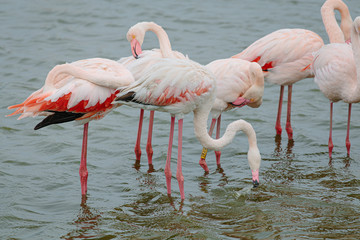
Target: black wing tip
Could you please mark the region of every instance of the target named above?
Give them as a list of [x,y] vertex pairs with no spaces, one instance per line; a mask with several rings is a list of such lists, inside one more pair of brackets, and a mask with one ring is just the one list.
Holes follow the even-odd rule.
[[53,111],[53,114],[45,118],[39,123],[34,127],[34,130],[37,130],[44,127],[54,124],[58,124],[67,122],[75,120],[78,118],[82,117],[85,113],[81,113],[65,112],[59,112]]

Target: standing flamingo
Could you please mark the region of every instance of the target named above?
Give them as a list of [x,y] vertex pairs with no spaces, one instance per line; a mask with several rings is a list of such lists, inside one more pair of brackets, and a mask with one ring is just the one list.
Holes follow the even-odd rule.
[[[213,61],[206,66],[209,70],[215,74],[217,87],[216,94],[216,98],[213,106],[211,110],[212,118],[209,133],[210,137],[217,121],[216,138],[219,138],[220,130],[221,116],[222,112],[247,105],[254,108],[257,108],[261,105],[264,88],[264,79],[262,70],[259,64],[240,59],[232,58],[222,59]],[[203,147],[203,149],[199,163],[204,168],[205,172],[209,172],[207,164],[205,160],[206,159],[207,149]],[[220,168],[220,161],[221,151],[215,151],[216,160],[218,168]]]
[[88,173],[86,165],[87,152],[88,122],[92,120],[97,120],[102,118],[109,112],[119,104],[112,104],[115,97],[118,92],[117,88],[128,85],[134,81],[132,74],[122,65],[115,61],[99,58],[92,58],[55,66],[48,74],[44,86],[30,95],[23,103],[8,107],[8,109],[16,109],[15,112],[9,115],[21,114],[20,119],[25,117],[48,116],[35,126],[35,130],[45,127],[52,124],[57,124],[75,120],[80,123],[84,124],[83,138],[81,159],[79,172],[81,185],[81,192],[84,196],[87,191],[87,181]]
[[288,85],[287,121],[286,124],[286,129],[289,141],[293,139],[293,130],[291,126],[291,108],[292,86],[294,83],[305,78],[313,77],[309,67],[313,59],[313,52],[321,48],[324,44],[320,36],[311,31],[303,29],[280,29],[265,36],[256,41],[240,53],[232,57],[259,63],[264,71],[264,76],[265,80],[271,83],[280,85],[280,93],[277,117],[275,128],[277,135],[281,136],[282,129],[281,126],[281,114],[284,86]]
[[[119,62],[126,66],[132,73],[135,79],[136,80],[140,78],[144,70],[149,65],[150,65],[159,58],[178,58],[183,59],[187,58],[180,52],[172,50],[169,38],[164,29],[159,25],[153,22],[139,22],[130,28],[127,33],[127,39],[131,44],[131,49],[133,56],[121,58]],[[153,168],[152,162],[153,150],[151,142],[152,142],[152,133],[153,127],[154,111],[150,111],[149,128],[146,149],[148,160],[149,170]],[[142,51],[141,46],[142,46],[147,30],[155,33],[158,39],[160,49],[146,50]],[[141,151],[140,144],[143,120],[144,113],[144,109],[140,109],[140,113],[139,122],[137,138],[134,151],[135,151],[136,161],[139,162],[141,157]]]
[[345,43],[346,40],[345,33],[341,31],[336,22],[335,18],[327,18],[326,13],[328,10],[328,6],[324,4],[325,8],[322,7],[322,12],[324,24],[330,40],[330,44],[327,44],[314,54],[315,59],[312,66],[315,76],[314,80],[322,92],[330,101],[330,125],[328,146],[329,150],[329,157],[332,157],[333,144],[332,137],[332,127],[333,103],[341,100],[349,104],[346,142],[347,154],[350,155],[350,149],[351,145],[350,140],[350,127],[351,109],[352,103],[356,103],[360,101],[360,40],[359,36],[360,30],[360,17],[357,17],[354,22],[351,31],[351,45]]
[[131,106],[167,112],[171,113],[171,122],[169,142],[165,171],[168,195],[171,195],[171,171],[170,167],[172,146],[175,118],[178,118],[178,149],[177,172],[176,176],[179,184],[181,199],[185,199],[184,190],[184,178],[182,172],[182,132],[184,115],[193,111],[194,115],[194,125],[195,133],[201,144],[205,147],[210,149],[219,150],[230,143],[234,137],[237,131],[243,131],[248,137],[249,145],[248,158],[249,164],[253,174],[253,183],[256,187],[259,183],[259,177],[258,173],[261,160],[260,152],[257,146],[255,132],[251,125],[243,120],[239,120],[234,122],[229,125],[223,137],[216,140],[211,138],[207,132],[207,119],[215,99],[215,76],[205,67],[195,62],[188,59],[178,59],[164,58],[147,68],[144,72],[141,78],[129,86],[122,89],[115,102],[126,103]]

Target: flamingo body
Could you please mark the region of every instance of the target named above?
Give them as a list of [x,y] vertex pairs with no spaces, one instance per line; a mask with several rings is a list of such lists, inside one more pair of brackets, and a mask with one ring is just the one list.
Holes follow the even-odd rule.
[[158,60],[158,62],[145,70],[141,78],[127,87],[122,88],[115,101],[132,106],[137,107],[167,112],[171,114],[171,122],[168,153],[166,163],[165,171],[168,193],[171,194],[171,188],[170,184],[171,176],[170,166],[172,141],[173,137],[175,117],[179,118],[178,122],[179,126],[178,144],[177,177],[179,184],[181,199],[185,199],[184,190],[184,179],[181,166],[182,158],[181,154],[182,148],[182,128],[184,115],[192,111],[194,114],[194,125],[195,133],[201,144],[207,148],[218,150],[230,143],[234,137],[236,132],[242,130],[248,135],[249,142],[248,161],[253,174],[254,187],[258,185],[258,172],[260,165],[261,157],[256,142],[256,135],[251,125],[242,120],[234,122],[227,129],[223,137],[216,140],[212,139],[208,134],[206,129],[207,119],[215,99],[215,93],[216,87],[214,74],[205,67],[188,59],[182,59],[164,58]]
[[264,76],[265,80],[271,83],[280,85],[280,92],[277,118],[275,127],[277,135],[281,135],[282,130],[281,125],[281,114],[284,86],[288,86],[288,98],[287,115],[286,128],[289,140],[293,140],[293,130],[291,126],[291,108],[292,84],[302,79],[306,78],[313,77],[313,72],[309,69],[313,59],[312,53],[318,50],[324,45],[323,41],[319,35],[311,31],[304,29],[280,29],[265,36],[256,41],[240,53],[232,57],[259,63],[264,72]]
[[50,71],[46,79],[44,86],[30,95],[23,103],[8,107],[16,111],[9,115],[21,114],[19,118],[41,116],[48,116],[35,126],[35,130],[53,124],[57,124],[75,120],[80,123],[84,124],[84,129],[81,159],[79,172],[80,176],[81,188],[82,195],[85,195],[87,191],[87,184],[88,172],[86,167],[87,149],[88,123],[91,120],[97,120],[103,117],[114,108],[120,105],[112,103],[118,92],[117,88],[128,85],[134,81],[132,74],[122,65],[115,61],[99,58],[94,58],[77,61],[69,64],[57,65]]

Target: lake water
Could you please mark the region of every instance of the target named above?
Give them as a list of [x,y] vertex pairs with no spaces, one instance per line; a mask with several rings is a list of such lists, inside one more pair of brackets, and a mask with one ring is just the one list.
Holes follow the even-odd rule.
[[[222,170],[216,169],[214,152],[208,152],[209,175],[205,175],[198,163],[202,147],[194,136],[191,113],[184,120],[183,169],[185,180],[185,200],[181,202],[176,179],[172,180],[172,199],[167,196],[164,172],[170,119],[167,113],[156,113],[153,139],[155,172],[148,173],[145,146],[149,113],[145,113],[142,144],[143,154],[140,168],[134,168],[135,159],[134,150],[139,111],[125,106],[117,109],[100,121],[90,122],[88,150],[88,196],[82,200],[78,171],[81,151],[82,127],[69,123],[47,127],[37,131],[32,130],[41,118],[28,118],[17,121],[16,117],[4,118],[10,112],[7,107],[21,102],[34,91],[41,87],[48,72],[56,64],[94,57],[103,57],[113,59],[131,55],[130,46],[125,37],[128,28],[140,21],[153,21],[164,27],[170,38],[173,48],[186,54],[192,59],[204,64],[216,59],[229,57],[239,52],[257,39],[280,28],[303,28],[315,31],[328,43],[328,39],[321,20],[320,9],[323,1],[304,0],[184,1],[122,1],[108,0],[18,1],[2,0],[0,11],[0,56],[1,62],[0,77],[0,129],[1,133],[0,170],[0,239],[360,239],[360,104],[354,104],[351,125],[351,156],[347,157],[345,145],[347,110],[347,104],[341,102],[334,104],[334,153],[330,162],[328,157],[329,102],[318,89],[312,79],[304,79],[293,86],[293,116],[294,142],[288,142],[285,130],[281,139],[275,139],[274,127],[279,93],[279,86],[266,84],[263,104],[259,109],[244,108],[223,114],[222,133],[227,124],[240,118],[250,121],[257,133],[258,143],[262,156],[259,188],[251,189],[251,175],[246,157],[247,141],[244,134],[239,134],[231,144],[222,150]],[[158,44],[154,34],[147,33],[143,49],[154,49]],[[360,1],[347,0],[353,19],[360,14]],[[177,139],[175,134],[172,164],[173,176],[176,171]],[[282,122],[284,127],[286,112],[284,108]]]

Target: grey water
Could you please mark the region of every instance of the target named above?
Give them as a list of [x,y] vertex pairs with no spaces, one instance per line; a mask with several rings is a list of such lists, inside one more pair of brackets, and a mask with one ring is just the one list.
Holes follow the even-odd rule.
[[[222,152],[221,169],[217,169],[214,153],[209,151],[207,161],[211,172],[206,175],[198,164],[202,147],[194,136],[191,113],[184,119],[183,170],[185,181],[185,201],[181,201],[176,178],[177,137],[175,133],[172,166],[172,195],[168,198],[164,173],[170,118],[166,113],[155,113],[153,145],[154,149],[154,171],[149,173],[145,149],[149,113],[145,113],[142,141],[141,145],[143,153],[140,166],[135,165],[134,143],[136,138],[139,110],[124,106],[116,109],[100,121],[90,121],[88,151],[88,193],[85,199],[81,197],[78,171],[81,151],[82,126],[67,123],[33,131],[34,127],[42,117],[17,119],[4,116],[12,112],[6,107],[19,103],[42,86],[49,70],[57,64],[95,57],[102,57],[116,60],[122,57],[131,55],[130,46],[125,37],[128,28],[140,21],[153,21],[164,27],[168,34],[174,49],[180,51],[201,64],[236,54],[262,36],[282,28],[304,28],[317,32],[328,44],[328,40],[320,15],[321,0],[304,0],[152,1],[78,0],[49,1],[1,0],[0,4],[0,132],[0,239],[360,239],[360,104],[353,104],[350,138],[352,144],[350,157],[346,152],[345,142],[347,121],[347,104],[340,102],[334,104],[334,150],[332,160],[328,157],[329,102],[318,89],[312,78],[295,83],[293,91],[292,122],[295,140],[289,142],[285,131],[286,91],[282,119],[283,133],[281,139],[275,137],[275,122],[280,86],[266,84],[263,105],[257,109],[246,107],[223,114],[222,133],[229,122],[242,118],[251,123],[256,131],[262,158],[259,188],[251,189],[251,175],[246,156],[248,146],[245,134],[239,134]],[[345,0],[353,18],[360,15],[360,2],[356,0]],[[147,33],[143,49],[159,47],[155,34]]]

